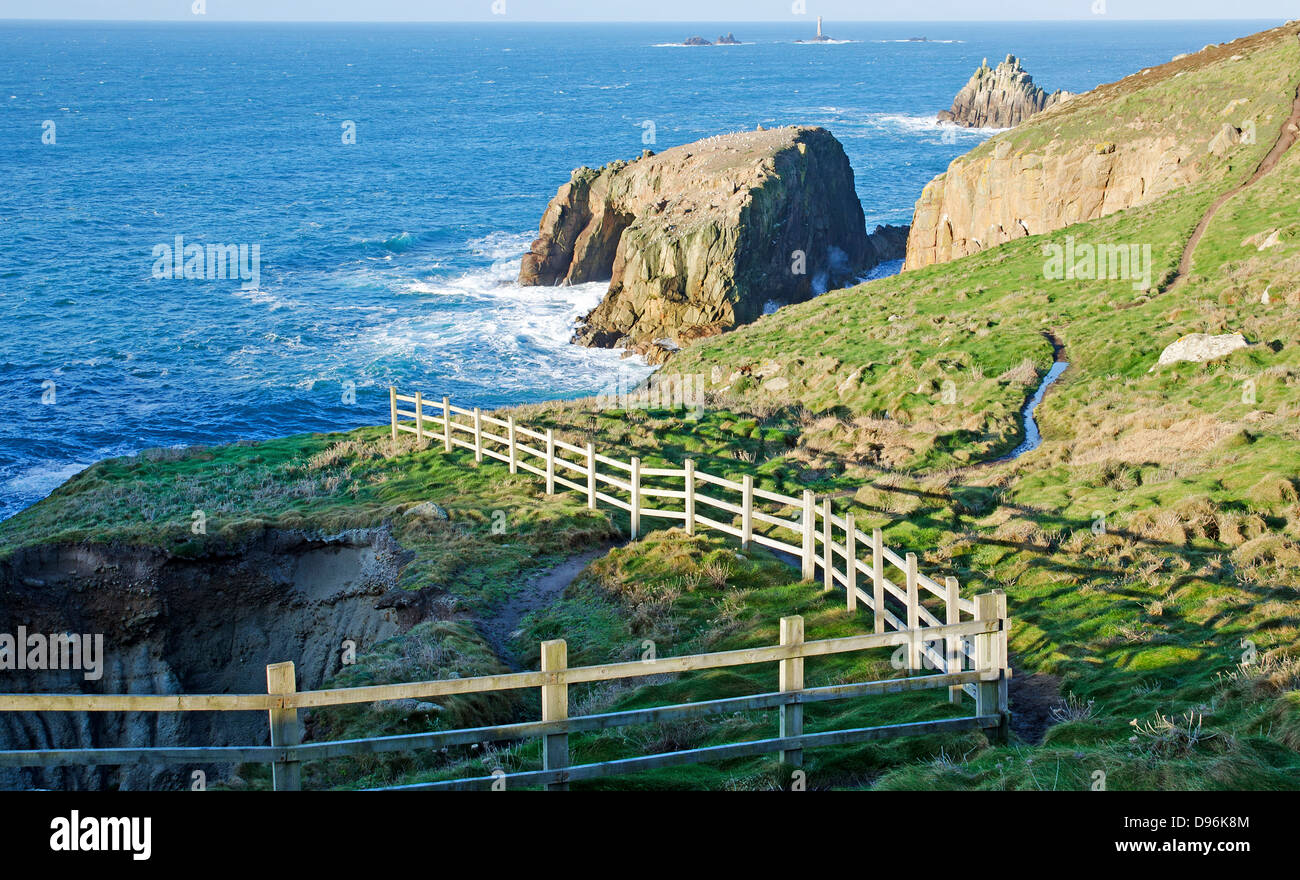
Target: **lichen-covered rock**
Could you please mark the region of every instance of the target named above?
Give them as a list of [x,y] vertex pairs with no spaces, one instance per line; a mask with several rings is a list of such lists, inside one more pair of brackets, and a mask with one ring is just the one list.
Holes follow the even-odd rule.
[[986,59],[956,97],[951,110],[939,112],[938,122],[967,127],[1011,128],[1042,111],[1072,97],[1071,93],[1059,90],[1050,94],[1035,84],[1029,73],[1024,70],[1019,59],[1012,55],[1007,55],[1006,59],[995,68],[990,68]]
[[521,285],[575,284],[610,279],[610,288],[600,305],[585,317],[574,341],[591,346],[667,350],[663,340],[679,346],[759,318],[767,302],[794,303],[848,282],[880,261],[898,232],[881,237],[878,248],[868,238],[849,160],[839,142],[824,128],[786,127],[718,136],[631,161],[618,161],[599,169],[579,168],[551,201],[540,224],[540,235],[522,262]]
[[1192,334],[1182,337],[1163,351],[1158,362],[1158,366],[1164,366],[1183,361],[1203,363],[1224,358],[1236,351],[1249,346],[1249,343],[1241,333],[1220,335]]

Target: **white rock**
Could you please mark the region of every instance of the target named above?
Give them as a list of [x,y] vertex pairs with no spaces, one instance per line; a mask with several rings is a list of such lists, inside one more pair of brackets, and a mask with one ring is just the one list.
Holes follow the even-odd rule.
[[1223,335],[1191,334],[1181,338],[1166,348],[1160,357],[1157,366],[1163,366],[1184,361],[1202,363],[1223,358],[1238,350],[1249,347],[1249,343],[1241,333]]
[[1230,124],[1225,123],[1208,145],[1208,151],[1213,154],[1221,156],[1227,153],[1240,142],[1240,131]]

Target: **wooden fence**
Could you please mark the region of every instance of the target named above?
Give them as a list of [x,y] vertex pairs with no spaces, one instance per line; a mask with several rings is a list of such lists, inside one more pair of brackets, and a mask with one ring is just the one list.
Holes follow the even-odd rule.
[[[600,454],[590,441],[584,447],[558,440],[553,429],[539,431],[517,424],[513,416],[502,419],[452,404],[447,396],[432,404],[419,393],[404,395],[390,388],[391,437],[413,433],[419,443],[437,442],[448,452],[457,447],[471,450],[479,464],[487,457],[505,463],[513,475],[522,470],[544,478],[548,495],[562,487],[585,495],[589,510],[604,504],[629,513],[632,539],[641,534],[643,518],[656,518],[682,524],[690,535],[700,526],[737,538],[745,550],[753,543],[798,557],[805,581],[821,578],[825,591],[843,588],[849,612],[862,608],[872,614],[875,634],[893,630],[919,633],[926,628],[955,624],[976,614],[974,601],[961,596],[957,579],[945,576],[942,584],[920,571],[915,553],[900,554],[884,545],[880,528],[868,534],[857,528],[853,514],[835,515],[830,497],[818,498],[810,489],[796,497],[758,488],[749,474],[738,482],[698,470],[689,458],[678,468],[646,468],[636,456],[625,462]],[[919,670],[926,659],[937,669],[947,669],[946,653],[927,646],[927,640],[918,638],[908,648],[908,670]],[[439,411],[435,416],[425,411],[431,405]]]
[[[275,790],[300,789],[303,761],[542,738],[542,769],[401,786],[407,789],[530,787],[565,788],[569,782],[701,762],[774,754],[793,767],[802,765],[803,749],[913,735],[980,729],[1005,739],[1008,722],[1008,622],[1005,595],[999,590],[966,600],[951,576],[941,585],[918,571],[915,554],[899,555],[883,545],[879,529],[867,536],[855,527],[852,514],[835,516],[828,498],[819,503],[810,491],[797,498],[756,488],[748,475],[739,483],[701,472],[689,460],[680,468],[642,468],[638,459],[625,463],[556,439],[552,430],[541,432],[441,401],[442,416],[428,416],[422,395],[406,396],[391,391],[392,431],[473,450],[477,462],[489,457],[545,478],[548,494],[561,487],[584,493],[592,510],[602,503],[629,512],[634,538],[643,516],[680,521],[689,533],[699,526],[799,556],[807,580],[821,570],[825,589],[845,588],[848,611],[873,613],[872,633],[806,642],[802,617],[781,618],[779,645],[582,667],[568,667],[565,640],[543,642],[539,670],[459,679],[298,692],[292,662],[267,666],[267,694],[171,695],[0,694],[0,712],[268,712],[270,746],[0,750],[0,767],[253,763],[271,763]],[[529,689],[540,689],[541,721],[353,740],[301,743],[298,711],[329,706]],[[777,690],[757,695],[575,717],[570,716],[569,685],[769,663],[777,664]],[[570,734],[767,709],[779,711],[779,733],[771,738],[577,765],[570,764]],[[923,689],[945,689],[956,704],[965,690],[975,698],[973,715],[930,721],[805,733],[803,723],[804,705]],[[885,648],[903,649],[906,677],[810,688],[804,686],[805,659]],[[735,503],[699,492],[700,484],[740,495]],[[903,588],[886,577],[886,564],[903,573]],[[680,502],[681,508],[648,506],[646,498]],[[730,520],[701,515],[699,506],[729,514]],[[797,536],[797,545],[774,536],[785,532]],[[870,593],[857,586],[860,573],[871,586]],[[923,589],[943,618],[921,599]],[[776,515],[793,507],[800,518]],[[457,423],[455,415],[472,418],[472,423]],[[858,558],[859,547],[870,551],[866,560]]]
[[[1007,735],[1007,624],[1005,596],[999,591],[977,596],[974,620],[930,628],[925,635],[936,644],[973,643],[975,660],[968,669],[961,654],[947,672],[810,688],[804,686],[805,659],[911,644],[913,632],[874,633],[819,641],[805,641],[802,617],[782,618],[779,645],[582,667],[568,667],[565,640],[542,642],[540,670],[470,678],[297,692],[292,662],[267,666],[267,694],[173,695],[0,695],[0,712],[268,712],[270,746],[0,750],[0,767],[253,763],[271,763],[275,790],[299,790],[302,763],[306,761],[542,738],[542,769],[407,785],[395,788],[428,790],[542,786],[563,789],[569,782],[703,762],[776,753],[790,766],[802,766],[804,749],[915,735],[982,729],[998,739]],[[541,721],[353,740],[300,743],[298,710],[391,700],[439,698],[538,687],[541,698]],[[778,690],[757,695],[575,717],[569,716],[569,685],[760,664],[776,663]],[[774,708],[780,713],[778,737],[578,765],[569,764],[570,734]],[[975,689],[974,715],[930,721],[805,733],[802,708],[809,704],[925,689],[968,687]]]

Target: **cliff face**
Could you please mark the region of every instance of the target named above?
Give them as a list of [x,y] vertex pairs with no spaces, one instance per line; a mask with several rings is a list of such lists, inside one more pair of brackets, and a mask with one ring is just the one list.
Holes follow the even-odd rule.
[[912,269],[965,256],[1016,238],[1043,233],[1155,201],[1176,190],[1196,183],[1232,180],[1261,159],[1287,114],[1279,110],[1279,99],[1288,106],[1295,93],[1295,28],[1289,25],[1191,53],[1074,97],[955,160],[946,172],[926,186],[916,206],[904,269]]
[[[343,640],[352,639],[362,651],[414,624],[419,610],[405,607],[414,597],[393,589],[396,561],[403,551],[384,533],[351,533],[325,540],[272,531],[237,555],[189,560],[172,559],[159,550],[87,545],[48,546],[22,551],[0,565],[0,614],[10,635],[20,623],[31,633],[103,633],[102,677],[88,681],[81,670],[5,672],[9,692],[127,694],[256,693],[265,691],[265,665],[294,660],[300,689],[318,687],[339,668]],[[243,712],[111,713],[0,713],[0,749],[33,749],[266,744],[266,718]],[[188,788],[192,766],[175,764],[25,769],[0,768],[0,789],[139,789]],[[220,764],[202,767],[211,781],[229,777],[234,767]]]
[[547,207],[537,239],[523,261],[519,283],[529,286],[611,280],[602,304],[586,316],[574,340],[590,346],[643,348],[661,339],[678,346],[756,319],[769,301],[792,304],[849,281],[881,259],[865,231],[864,215],[855,193],[853,171],[839,142],[826,129],[790,127],[715,137],[629,162],[617,161],[598,170],[579,168]]
[[1294,66],[1279,60],[1295,46],[1292,29],[1282,28],[1205,49],[1076,96],[954,160],[946,172],[927,185],[916,205],[904,268],[909,270],[969,255],[1014,239],[1040,234],[1152,202],[1188,185],[1240,176],[1242,163],[1256,162],[1284,116],[1276,109],[1279,98],[1295,95]]
[[1039,234],[1146,203],[1197,180],[1200,174],[1190,161],[1194,149],[1171,136],[1135,139],[1123,144],[1073,144],[1053,142],[1040,150],[1017,152],[1009,141],[996,142],[989,151],[954,160],[946,173],[927,184],[918,200],[907,246],[906,270],[959,258],[1014,239]]
[[1067,100],[1072,96],[1069,92],[1059,91],[1050,94],[1034,84],[1032,77],[1024,70],[1019,59],[1011,54],[995,68],[989,68],[987,59],[957,95],[950,111],[939,112],[938,122],[971,127],[1011,128],[1050,107]]

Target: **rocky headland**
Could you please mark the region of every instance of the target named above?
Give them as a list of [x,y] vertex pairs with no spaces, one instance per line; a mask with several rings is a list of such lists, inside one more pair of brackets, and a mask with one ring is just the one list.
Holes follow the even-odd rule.
[[[1266,83],[1268,91],[1238,86],[1232,71],[1248,71],[1258,54],[1277,44],[1280,32],[1295,40],[1284,28],[1204,49],[1070,98],[953,161],[946,172],[926,185],[916,205],[904,269],[909,270],[970,255],[1015,239],[1040,234],[1151,203],[1185,187],[1232,173],[1239,152],[1255,148],[1245,133],[1279,123],[1259,110],[1265,94],[1294,93],[1291,70],[1271,64],[1267,70],[1251,71],[1252,77]],[[1136,108],[1122,115],[1116,108]]]
[[630,348],[656,361],[695,339],[711,336],[758,318],[768,303],[796,303],[849,282],[884,259],[901,259],[903,233],[895,226],[868,237],[849,161],[840,143],[825,128],[785,127],[715,137],[630,161],[617,161],[598,169],[578,168],[550,202],[540,225],[540,235],[523,259],[519,281],[524,285],[558,285],[610,280],[610,288],[600,305],[584,318],[574,340],[587,346]]
[[957,95],[950,110],[940,112],[937,117],[939,123],[976,128],[1010,128],[1018,125],[1033,116],[1072,97],[1071,93],[1059,90],[1050,94],[1035,83],[1016,56],[1007,55],[1005,61],[990,69],[987,58]]

